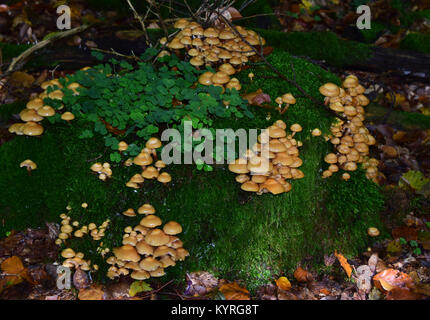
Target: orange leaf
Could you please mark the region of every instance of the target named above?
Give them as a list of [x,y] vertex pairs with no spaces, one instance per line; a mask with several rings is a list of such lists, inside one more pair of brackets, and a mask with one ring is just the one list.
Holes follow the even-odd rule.
[[390,291],[395,288],[413,288],[414,284],[413,279],[407,274],[394,269],[385,269],[385,270],[375,275],[373,278],[374,283],[377,288],[384,292]]
[[342,267],[345,271],[349,279],[351,277],[352,269],[349,263],[348,263],[346,258],[341,254],[336,251],[334,253]]
[[302,268],[300,267],[299,267],[295,270],[294,275],[295,279],[300,282],[312,282],[313,280],[313,278],[311,274]]
[[386,297],[386,300],[419,300],[423,298],[421,295],[413,292],[407,288],[403,288],[395,287],[393,289],[389,291]]
[[23,278],[19,276],[15,275],[10,275],[8,276],[3,277],[5,278],[0,279],[0,293],[5,289],[9,287],[13,286],[22,282],[23,282]]
[[229,283],[222,285],[219,289],[219,291],[225,296],[226,300],[250,300],[249,294],[250,295],[248,290],[239,286],[236,282],[231,282],[233,283]]
[[104,292],[101,288],[95,287],[89,287],[91,288],[81,289],[79,292],[78,296],[79,300],[103,300]]
[[291,284],[287,277],[281,277],[275,281],[278,287],[279,288],[283,290],[287,291],[291,289]]
[[21,260],[18,256],[13,256],[9,258],[8,258],[2,262],[1,266],[1,270],[6,273],[18,275],[25,270],[25,268]]

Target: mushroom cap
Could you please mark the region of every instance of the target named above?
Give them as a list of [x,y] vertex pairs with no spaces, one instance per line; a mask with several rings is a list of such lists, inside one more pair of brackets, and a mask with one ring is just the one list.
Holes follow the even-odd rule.
[[256,174],[265,174],[271,171],[273,167],[272,163],[267,159],[263,157],[257,156],[255,156],[250,159],[247,165],[248,170],[253,173]]
[[129,208],[125,211],[121,213],[124,215],[130,217],[135,217],[136,215],[136,214],[133,208]]
[[143,151],[133,159],[134,164],[142,166],[150,165],[153,161],[152,156],[147,152],[145,151]]
[[131,188],[138,189],[139,187],[139,185],[133,182],[129,181],[126,183],[126,186]]
[[196,56],[192,58],[191,58],[189,62],[194,66],[202,66],[204,63],[203,59],[201,57],[197,56]]
[[149,215],[150,214],[154,214],[155,212],[155,208],[150,204],[143,204],[142,206],[138,208],[138,213],[141,214]]
[[272,138],[281,138],[286,137],[286,131],[278,126],[275,125],[268,127],[269,135]]
[[118,150],[121,151],[126,151],[128,148],[128,144],[124,141],[120,141],[118,145]]
[[44,130],[42,126],[39,124],[35,122],[29,121],[22,127],[22,131],[24,135],[33,136],[38,136],[42,134]]
[[280,128],[285,130],[287,126],[286,125],[284,121],[282,120],[278,120],[276,121],[275,121],[274,125]]
[[146,271],[153,271],[162,266],[161,262],[152,257],[147,257],[143,259],[142,259],[139,264],[140,268]]
[[287,149],[284,144],[280,142],[280,141],[276,139],[273,139],[269,141],[269,151],[277,153],[279,152],[283,152],[287,151]]
[[166,166],[166,165],[162,160],[158,160],[157,162],[156,160],[155,167],[158,168],[165,168]]
[[241,189],[248,192],[257,192],[259,191],[259,187],[258,184],[252,181],[246,181],[241,185]]
[[367,232],[369,236],[374,237],[376,237],[380,235],[380,231],[376,228],[375,227],[372,227],[368,228]]
[[70,121],[74,119],[75,119],[75,117],[73,113],[70,112],[66,112],[61,115],[61,119],[66,121]]
[[165,184],[171,181],[172,179],[170,174],[166,172],[163,172],[158,176],[157,181],[158,181],[164,184]]
[[64,249],[61,253],[61,256],[64,258],[71,258],[75,257],[76,254],[75,254],[74,250],[70,248],[68,248]]
[[36,122],[43,120],[43,117],[39,115],[35,109],[23,109],[20,113],[20,118],[22,121],[29,122],[29,121]]
[[131,278],[137,280],[145,280],[150,278],[150,274],[147,271],[143,270],[136,270],[131,273]]
[[145,240],[149,245],[156,246],[166,245],[170,240],[169,236],[165,234],[162,230],[158,229],[154,229],[150,231],[149,231],[147,235],[145,236]]
[[240,83],[236,78],[232,78],[226,85],[226,88],[229,89],[237,89],[235,90],[240,91],[242,87],[241,87]]
[[144,241],[139,241],[136,245],[137,252],[142,255],[148,256],[152,256],[154,253],[154,248],[150,245]]
[[224,30],[219,33],[219,38],[223,40],[227,40],[234,39],[235,37],[234,33],[230,31],[226,30]]
[[248,175],[244,174],[241,174],[235,177],[236,182],[241,183],[241,184],[245,182],[250,180],[250,177]]
[[64,93],[60,90],[57,90],[50,92],[48,95],[49,98],[55,100],[62,100],[63,96],[64,98]]
[[350,179],[350,174],[348,173],[343,173],[342,175],[342,179],[346,181]]
[[151,277],[161,277],[165,275],[165,272],[163,268],[161,267],[155,270],[150,272]]
[[154,257],[155,258],[163,256],[170,255],[171,257],[175,257],[176,255],[176,251],[172,248],[169,247],[165,245],[163,245],[156,248],[153,255]]
[[247,161],[239,158],[240,159],[236,159],[234,162],[230,163],[228,167],[229,171],[239,174],[245,174],[249,172],[248,168],[247,167]]
[[130,245],[135,246],[137,242],[137,241],[136,237],[132,236],[127,236],[129,237],[125,237],[122,242],[123,245]]
[[207,71],[200,75],[198,79],[198,82],[203,85],[211,85],[213,83],[211,79],[214,74],[214,73]]
[[352,75],[348,75],[344,80],[342,84],[344,88],[353,88],[358,86],[359,84],[358,78],[356,76]]
[[260,187],[260,191],[261,190],[265,189],[275,195],[282,193],[285,191],[284,188],[279,182],[272,178],[268,178]]
[[312,136],[321,136],[322,133],[320,129],[318,128],[316,128],[312,130]]
[[174,221],[169,221],[164,225],[163,230],[167,235],[174,235],[178,234],[182,232],[182,227],[178,222]]
[[156,149],[162,146],[162,145],[161,141],[157,138],[155,137],[151,137],[146,143],[146,148],[151,149]]
[[211,81],[215,84],[224,84],[229,82],[230,81],[230,77],[226,73],[222,71],[218,71],[212,76]]
[[39,98],[36,98],[31,100],[26,104],[26,108],[29,109],[34,109],[36,110],[40,108],[44,105],[43,99]]
[[176,249],[182,247],[183,245],[182,241],[177,237],[175,236],[169,236],[169,241],[166,245],[171,248]]
[[152,166],[148,166],[142,173],[141,176],[146,179],[153,179],[158,177],[159,176],[159,172],[156,168]]
[[23,134],[22,130],[25,123],[14,123],[8,128],[8,132],[12,133],[16,133],[17,135],[21,135]]
[[112,249],[115,256],[118,260],[127,261],[137,262],[140,260],[140,256],[134,247],[130,245],[127,244],[117,248]]
[[282,100],[284,103],[291,104],[295,104],[296,102],[296,100],[294,96],[290,93],[287,93],[282,96]]
[[37,110],[37,114],[42,117],[49,117],[54,115],[55,114],[55,110],[50,106],[46,105],[38,109]]
[[189,252],[186,249],[182,248],[177,248],[176,250],[176,254],[177,260],[181,261],[185,260],[185,257],[189,256]]
[[335,84],[331,83],[327,83],[325,84],[319,88],[320,93],[325,96],[327,97],[331,97],[338,96],[340,93],[340,88]]
[[169,42],[167,46],[172,49],[180,49],[184,48],[184,45],[176,38],[174,39],[170,42]]
[[293,124],[292,126],[291,124],[290,130],[294,132],[300,132],[302,131],[302,127],[298,124]]
[[37,164],[32,161],[33,160],[27,159],[25,160],[24,161],[20,163],[20,168],[25,167],[29,169],[33,170],[37,168]]
[[338,160],[336,154],[332,153],[330,153],[326,155],[324,159],[325,162],[330,164],[334,164],[338,162]]
[[210,27],[204,30],[204,36],[207,37],[218,37],[219,35],[219,31],[217,29]]
[[223,72],[228,75],[232,75],[236,73],[236,71],[234,67],[232,65],[228,63],[223,63],[225,64],[220,65],[218,69],[218,70]]
[[175,266],[176,264],[174,260],[170,257],[166,255],[164,256],[160,259],[160,261],[162,264],[163,268],[166,268],[170,266]]
[[152,228],[154,228],[161,225],[162,223],[161,219],[157,216],[152,214],[150,214],[141,219],[140,224],[141,225],[145,227]]
[[180,18],[182,19],[177,20],[174,25],[174,28],[182,29],[186,28],[189,24],[189,22],[184,18]]

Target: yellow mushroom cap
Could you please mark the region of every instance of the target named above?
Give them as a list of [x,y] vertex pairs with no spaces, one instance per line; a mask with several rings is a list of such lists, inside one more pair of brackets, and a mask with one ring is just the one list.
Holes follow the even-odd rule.
[[145,236],[145,240],[149,245],[153,246],[157,246],[166,245],[170,240],[169,236],[165,234],[162,230],[158,229],[154,229],[150,231],[149,231],[147,235]]
[[287,93],[282,96],[282,100],[284,103],[291,104],[295,104],[296,102],[296,100],[294,96],[290,93]]
[[137,215],[136,214],[133,208],[128,208],[126,211],[122,212],[122,214],[129,217],[133,217]]
[[376,237],[380,235],[380,231],[376,228],[375,227],[372,227],[368,228],[367,232],[369,236],[374,237]]
[[165,172],[163,172],[158,176],[157,181],[158,181],[164,184],[170,182],[172,179],[169,173]]
[[215,84],[224,84],[229,82],[230,81],[230,77],[226,73],[222,71],[219,71],[213,75],[211,79],[211,81]]
[[33,170],[37,169],[37,164],[32,161],[33,160],[27,159],[25,160],[24,161],[20,163],[20,168],[25,167],[31,170]]
[[228,63],[224,63],[217,69],[222,72],[223,72],[228,75],[232,75],[236,73],[236,71],[234,67],[230,64]]
[[150,271],[151,278],[152,277],[161,277],[165,275],[165,272],[163,268],[161,267],[153,271]]
[[42,126],[39,124],[35,122],[29,121],[22,127],[22,131],[24,135],[33,136],[38,136],[42,134],[44,130]]
[[61,256],[64,258],[71,258],[75,257],[75,253],[73,249],[69,248],[64,249],[61,253]]
[[318,128],[316,128],[312,130],[312,136],[320,136],[322,133],[320,129]]
[[38,109],[37,110],[37,114],[42,117],[49,117],[54,115],[55,114],[55,110],[50,106],[47,105],[42,107]]
[[152,157],[148,152],[144,151],[143,150],[140,154],[133,159],[134,164],[142,166],[150,165],[153,161]]
[[128,144],[124,141],[120,141],[118,145],[118,150],[121,151],[126,151],[128,148]]
[[181,261],[185,260],[185,257],[189,256],[189,252],[186,249],[182,248],[177,248],[176,250],[176,254],[177,260]]
[[26,105],[27,109],[34,109],[36,110],[42,107],[43,105],[44,104],[42,99],[40,98],[36,98],[34,99],[29,101]]
[[302,131],[302,127],[298,124],[293,124],[292,126],[291,124],[290,130],[294,132],[300,132]]
[[150,166],[146,168],[145,169],[141,174],[143,178],[148,179],[153,179],[158,177],[159,175],[159,171],[155,168],[156,167]]
[[36,122],[43,120],[43,117],[39,115],[35,109],[23,109],[20,113],[20,118],[22,121],[29,122],[29,121]]
[[146,271],[153,271],[161,267],[163,265],[159,261],[152,257],[147,257],[142,260],[141,260],[139,264],[140,268]]
[[331,83],[327,83],[325,84],[319,88],[320,93],[325,96],[327,97],[331,97],[338,96],[340,93],[340,88],[335,84]]
[[131,278],[137,280],[145,280],[150,278],[150,274],[147,271],[143,270],[136,270],[131,273]]
[[152,256],[154,252],[154,248],[150,245],[144,241],[140,241],[136,244],[136,248],[139,254],[147,256]]
[[246,181],[241,185],[241,189],[245,191],[252,192],[257,192],[259,191],[259,187],[258,184],[252,181]]

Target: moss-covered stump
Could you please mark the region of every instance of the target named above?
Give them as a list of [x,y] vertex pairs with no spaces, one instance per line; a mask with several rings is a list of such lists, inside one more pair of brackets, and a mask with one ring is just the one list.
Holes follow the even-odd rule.
[[[322,254],[338,250],[347,255],[356,254],[365,248],[369,241],[366,230],[369,226],[381,227],[378,214],[383,202],[378,186],[365,178],[363,172],[354,172],[350,181],[342,181],[340,172],[325,180],[321,178],[324,156],[331,147],[322,137],[312,137],[310,131],[316,127],[327,133],[332,119],[326,110],[301,97],[297,89],[284,82],[263,66],[257,65],[241,73],[242,86],[250,92],[260,88],[273,98],[290,91],[298,100],[282,117],[273,109],[253,107],[254,119],[215,121],[217,128],[265,128],[281,117],[289,125],[299,122],[304,130],[295,137],[303,142],[301,157],[304,161],[301,169],[306,177],[292,181],[292,190],[288,193],[275,196],[266,194],[260,196],[242,191],[226,165],[217,165],[212,172],[198,171],[194,165],[171,165],[165,170],[171,173],[173,180],[167,187],[157,182],[145,181],[142,189],[125,188],[125,184],[133,174],[140,172],[140,168],[112,164],[113,178],[103,183],[89,169],[92,163],[110,160],[102,138],[78,139],[80,129],[87,124],[79,120],[68,124],[46,125],[46,131],[41,138],[18,136],[0,147],[0,210],[2,214],[1,235],[12,229],[39,226],[51,221],[60,222],[59,215],[70,205],[72,219],[84,224],[92,222],[99,224],[109,217],[112,222],[102,242],[111,248],[120,244],[125,226],[138,224],[142,217],[128,218],[120,213],[129,208],[137,208],[144,203],[151,203],[163,221],[175,220],[182,224],[184,231],[180,236],[191,256],[167,271],[167,277],[183,279],[183,273],[198,270],[210,270],[222,277],[247,279],[249,289],[271,280],[273,276],[292,271],[301,260],[312,255],[320,263]],[[304,60],[291,58],[286,52],[275,51],[268,59],[287,76],[293,78],[292,63],[297,82],[317,99],[322,99],[318,92],[319,85],[328,81],[340,82],[335,76]],[[85,253],[87,258],[101,267],[99,274],[104,274],[107,268],[95,250],[99,243],[87,238],[69,240],[70,247]],[[25,159],[32,159],[39,167],[30,174],[18,164]],[[247,75],[250,70],[256,75],[250,84]],[[89,203],[87,209],[80,207],[83,202]]]

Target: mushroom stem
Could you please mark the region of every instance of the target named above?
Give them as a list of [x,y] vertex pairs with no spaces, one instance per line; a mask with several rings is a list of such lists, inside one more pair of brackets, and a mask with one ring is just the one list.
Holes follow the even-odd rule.
[[29,176],[33,175],[31,173],[32,169],[29,167],[26,168]]

